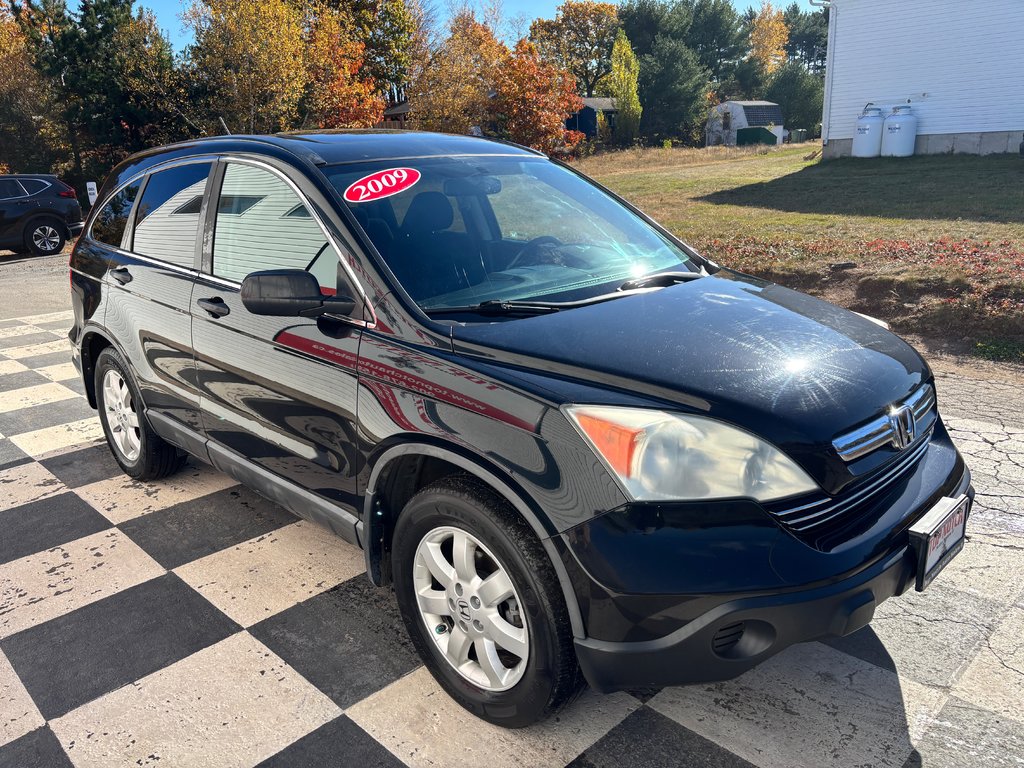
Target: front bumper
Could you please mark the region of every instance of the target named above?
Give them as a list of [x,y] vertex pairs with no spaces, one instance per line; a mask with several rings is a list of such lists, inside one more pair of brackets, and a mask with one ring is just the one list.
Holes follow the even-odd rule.
[[[633,688],[656,687],[723,680],[737,676],[793,644],[831,636],[846,636],[869,624],[878,605],[889,597],[901,595],[914,585],[916,574],[916,555],[906,543],[868,567],[840,581],[809,589],[741,597],[720,603],[668,635],[649,640],[626,642],[601,640],[590,637],[576,640],[576,652],[582,671],[593,689],[604,692]],[[956,494],[975,495],[967,470],[956,487]]]

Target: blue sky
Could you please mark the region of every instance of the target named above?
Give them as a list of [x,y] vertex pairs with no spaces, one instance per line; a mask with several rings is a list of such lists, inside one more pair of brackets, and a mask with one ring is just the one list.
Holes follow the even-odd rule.
[[[187,3],[180,0],[143,0],[138,4],[151,8],[156,14],[160,27],[169,37],[177,52],[191,41],[191,37],[187,35],[181,23],[180,16]],[[555,9],[562,0],[503,0],[502,7],[503,14],[510,19],[522,16],[531,19],[538,17],[553,17]],[[759,7],[761,0],[732,0],[737,9],[744,10],[749,6]],[[442,19],[447,15],[445,9],[446,3],[442,0],[435,3],[438,18]],[[776,5],[783,6],[787,5],[793,0],[776,0]],[[812,8],[807,0],[796,0],[807,9]],[[73,0],[68,5],[77,5]]]

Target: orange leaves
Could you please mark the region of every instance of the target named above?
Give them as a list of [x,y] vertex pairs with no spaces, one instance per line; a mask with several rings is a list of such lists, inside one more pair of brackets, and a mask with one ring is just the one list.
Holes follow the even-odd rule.
[[571,75],[541,60],[535,46],[526,40],[521,40],[496,72],[494,108],[498,124],[503,132],[510,140],[548,152],[564,148],[569,139],[577,143],[581,140],[575,136],[569,136],[564,127],[564,121],[569,115],[582,107],[582,101],[576,94]]
[[306,105],[310,121],[323,128],[371,127],[382,119],[385,103],[376,90],[374,82],[363,74],[365,45],[353,37],[341,13],[326,7],[312,7],[307,20],[306,45],[306,63],[308,80]]
[[592,96],[597,85],[611,70],[611,52],[619,25],[617,9],[614,4],[589,0],[566,0],[557,10],[555,20],[538,19],[531,24],[529,37],[537,46],[543,58],[568,71],[576,78],[580,90],[588,96]]

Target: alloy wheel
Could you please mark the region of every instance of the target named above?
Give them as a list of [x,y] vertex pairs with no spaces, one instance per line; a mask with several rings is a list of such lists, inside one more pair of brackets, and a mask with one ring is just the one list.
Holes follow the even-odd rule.
[[60,235],[51,225],[42,225],[35,228],[32,233],[32,240],[35,247],[41,251],[48,252],[56,250],[60,242]]
[[139,426],[139,419],[130,390],[123,376],[117,370],[111,369],[105,372],[103,379],[103,401],[107,423],[112,442],[125,461],[132,463],[138,459],[141,451],[141,436]]
[[479,539],[461,528],[446,526],[433,529],[424,536],[416,549],[413,571],[413,579],[419,611],[435,644],[447,661],[464,678],[478,687],[490,691],[504,691],[514,686],[524,675],[529,655],[529,635],[519,596],[507,571]]

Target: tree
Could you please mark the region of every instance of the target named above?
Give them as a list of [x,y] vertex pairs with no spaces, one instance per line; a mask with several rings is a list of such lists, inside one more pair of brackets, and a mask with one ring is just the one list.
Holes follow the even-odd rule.
[[337,10],[324,6],[311,6],[308,12],[305,53],[307,73],[306,94],[304,100],[307,120],[322,128],[371,127],[382,119],[385,104],[377,89],[377,84],[364,70],[364,44],[355,38],[347,19]]
[[428,130],[437,130],[455,133],[467,133],[472,127],[482,127],[488,122],[490,107],[489,102],[498,66],[508,57],[508,50],[496,37],[488,25],[478,22],[471,11],[461,11],[452,18],[449,25],[449,35],[431,51],[429,59],[408,88],[409,101],[413,105],[412,120],[416,126]]
[[692,22],[691,8],[684,2],[667,2],[667,0],[628,0],[618,8],[618,18],[636,56],[641,57],[652,52],[655,39],[658,35],[674,39],[685,40]]
[[827,7],[811,12],[804,12],[798,3],[793,2],[784,11],[784,20],[789,30],[789,39],[785,48],[790,59],[798,59],[811,71],[820,75],[824,73],[826,62],[829,11]]
[[765,95],[767,99],[778,103],[782,107],[785,123],[790,128],[806,128],[812,131],[822,118],[823,96],[823,82],[820,78],[808,72],[800,63],[790,61],[779,68],[772,77]]
[[48,82],[33,69],[25,34],[18,22],[6,8],[0,6],[0,165],[8,172],[50,170],[64,170],[57,167],[60,156],[68,151],[60,125],[54,118],[55,110]]
[[351,21],[354,40],[363,45],[364,75],[373,81],[376,90],[382,95],[389,95],[396,100],[408,81],[421,10],[420,5],[404,0],[327,0],[331,8]]
[[592,97],[598,85],[611,71],[611,52],[618,27],[616,8],[613,4],[586,0],[566,0],[556,11],[555,20],[537,19],[530,26],[529,38],[537,47],[542,57],[574,75],[580,92]]
[[620,29],[617,34],[611,56],[612,69],[608,79],[609,83],[608,90],[614,101],[616,109],[615,140],[622,145],[629,145],[634,142],[638,134],[642,111],[638,93],[639,63],[624,32]]
[[566,118],[584,105],[575,92],[575,85],[572,75],[542,60],[533,44],[524,39],[519,41],[511,53],[495,71],[495,96],[491,106],[495,114],[495,124],[500,135],[511,140],[550,153],[562,148],[567,144]]
[[729,0],[680,0],[687,3],[692,18],[692,22],[683,40],[687,46],[695,52],[701,66],[708,70],[715,81],[723,80],[731,66],[740,60],[746,49],[746,41],[744,31],[738,15]]
[[706,99],[709,87],[709,73],[700,63],[695,53],[680,40],[658,35],[651,52],[640,58],[639,96],[644,109],[640,127],[644,136],[653,141],[680,137],[692,141],[704,121],[706,109]]
[[764,71],[769,75],[776,71],[787,59],[786,47],[789,37],[789,32],[784,20],[782,11],[775,8],[769,0],[763,0],[761,9],[754,18],[750,26],[750,58],[759,63]]
[[195,42],[187,51],[189,70],[206,104],[211,124],[206,127],[211,132],[219,132],[212,118],[223,118],[230,130],[257,133],[272,132],[288,128],[296,116],[298,104],[306,82],[302,20],[296,7],[287,0],[197,0],[184,14],[185,22],[194,32]]
[[119,79],[124,95],[124,101],[134,120],[140,123],[139,133],[142,144],[152,146],[201,135],[206,132],[189,96],[187,83],[177,63],[170,43],[160,30],[154,14],[147,9],[139,9],[136,15],[118,30],[114,38],[113,74]]

